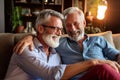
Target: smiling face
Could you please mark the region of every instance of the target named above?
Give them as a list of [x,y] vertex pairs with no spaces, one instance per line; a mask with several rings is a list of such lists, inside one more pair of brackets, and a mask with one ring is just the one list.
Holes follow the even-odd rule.
[[65,27],[68,34],[73,40],[77,41],[83,38],[84,37],[84,33],[85,21],[83,18],[83,16],[82,18],[78,12],[74,12],[69,14],[66,16],[65,22],[66,26],[67,27]]
[[[41,26],[43,30],[41,34],[42,36],[42,40],[43,38],[44,43],[51,47],[56,48],[59,44],[60,34],[61,36],[62,31],[61,31],[63,27],[62,22],[60,18],[54,16],[50,16],[46,24],[42,25]],[[40,32],[40,29],[39,30]]]

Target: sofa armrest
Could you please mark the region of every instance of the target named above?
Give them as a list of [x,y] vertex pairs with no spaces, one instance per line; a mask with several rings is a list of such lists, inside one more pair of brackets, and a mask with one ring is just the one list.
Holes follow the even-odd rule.
[[2,79],[3,80],[3,79],[5,76],[5,74],[7,70],[9,62],[11,57],[14,44],[14,38],[13,34],[9,33],[0,33],[0,79]]

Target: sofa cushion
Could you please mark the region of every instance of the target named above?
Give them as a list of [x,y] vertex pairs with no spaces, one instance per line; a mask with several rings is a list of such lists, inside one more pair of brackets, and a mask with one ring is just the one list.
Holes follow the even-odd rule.
[[90,36],[102,36],[114,47],[115,47],[112,36],[112,31],[105,31],[107,32],[103,32],[94,34],[87,34]]
[[23,36],[28,35],[28,33],[24,34],[26,33],[17,34],[7,33],[0,33],[0,80],[4,80],[5,75],[7,70],[10,59],[13,52],[13,48],[15,43],[17,43],[17,41],[21,39]]
[[10,59],[10,58],[12,54],[12,50],[14,49],[12,49],[14,45],[14,38],[13,34],[9,33],[0,33],[0,80],[4,80],[3,79],[5,76],[5,74],[7,70]]
[[14,34],[14,44],[15,44],[24,37],[28,35],[34,35],[30,33],[16,33],[18,34]]
[[116,34],[113,34],[113,41],[115,45],[116,49],[120,50],[120,33]]

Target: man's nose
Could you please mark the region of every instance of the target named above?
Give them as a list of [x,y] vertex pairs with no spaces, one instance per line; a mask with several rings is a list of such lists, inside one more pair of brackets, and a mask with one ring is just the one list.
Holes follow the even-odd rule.
[[71,25],[71,30],[74,31],[76,30],[76,28],[74,24]]
[[62,35],[63,31],[62,33],[62,30],[58,29],[56,31],[56,35],[58,35],[58,36]]

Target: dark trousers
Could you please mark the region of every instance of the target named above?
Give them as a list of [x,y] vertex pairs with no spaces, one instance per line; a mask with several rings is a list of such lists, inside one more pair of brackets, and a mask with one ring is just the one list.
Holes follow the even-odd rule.
[[91,68],[84,76],[79,79],[80,80],[120,80],[120,73],[118,73],[110,66],[106,64],[101,64],[103,65],[97,65]]

